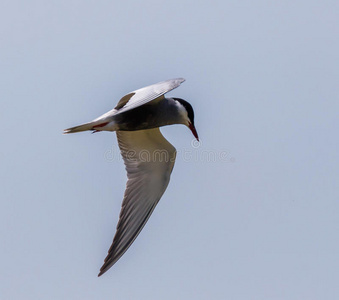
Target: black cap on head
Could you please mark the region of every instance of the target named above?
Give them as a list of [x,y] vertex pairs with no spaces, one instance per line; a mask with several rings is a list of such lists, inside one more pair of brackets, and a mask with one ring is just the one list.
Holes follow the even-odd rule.
[[177,101],[182,105],[184,106],[187,112],[188,117],[189,121],[189,125],[188,123],[187,125],[192,132],[196,139],[199,141],[199,138],[196,130],[194,124],[194,112],[192,106],[186,101],[180,98],[172,98]]
[[194,112],[192,106],[186,101],[180,98],[172,98],[177,101],[184,106],[187,112],[189,120],[190,120],[193,125],[194,125]]

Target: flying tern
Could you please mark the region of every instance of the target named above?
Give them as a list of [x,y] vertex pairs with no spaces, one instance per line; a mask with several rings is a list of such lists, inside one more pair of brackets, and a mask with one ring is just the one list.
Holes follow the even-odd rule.
[[98,275],[100,276],[113,266],[127,250],[134,241],[146,223],[166,189],[173,169],[176,155],[176,150],[161,134],[159,127],[175,124],[182,124],[187,126],[192,132],[195,137],[199,142],[198,135],[194,125],[194,113],[191,105],[185,100],[178,98],[164,98],[166,93],[178,87],[185,79],[177,78],[157,83],[134,91],[122,97],[115,108],[90,122],[63,130],[65,134],[86,131],[98,132],[103,131],[116,131],[119,146],[125,165],[128,179],[115,235],[111,246]]

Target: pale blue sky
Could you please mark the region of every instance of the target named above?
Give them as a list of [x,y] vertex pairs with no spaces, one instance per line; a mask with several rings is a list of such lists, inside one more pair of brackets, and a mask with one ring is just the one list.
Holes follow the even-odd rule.
[[[339,299],[339,194],[338,190],[339,172],[338,138],[339,120],[339,1],[266,1],[148,1],[2,1],[0,9],[1,69],[0,76],[1,124],[0,279],[0,299],[175,299],[288,300]],[[178,157],[168,189],[139,237],[118,263],[101,278],[96,277],[112,241],[127,177],[121,159],[110,159],[107,153],[118,151],[114,133],[62,135],[62,129],[88,121],[111,109],[124,94],[141,87],[174,77],[184,77],[187,81],[169,95],[187,99],[195,109],[196,125],[202,144],[197,149],[191,144],[193,137],[187,128],[178,125],[165,128],[161,131],[180,153],[191,153],[195,157],[202,153],[217,154],[217,161]],[[225,159],[220,158],[220,153],[226,153]]]

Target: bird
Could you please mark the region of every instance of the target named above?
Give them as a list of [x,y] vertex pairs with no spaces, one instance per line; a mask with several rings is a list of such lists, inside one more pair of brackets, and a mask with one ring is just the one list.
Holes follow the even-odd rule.
[[157,83],[131,92],[122,97],[115,107],[111,110],[90,122],[63,130],[65,134],[87,131],[97,132],[108,131],[116,131],[118,143],[127,173],[127,181],[118,222],[112,244],[110,248],[98,275],[102,275],[118,261],[131,245],[140,233],[167,188],[174,165],[176,156],[176,148],[164,138],[158,127],[176,124],[182,124],[187,126],[199,142],[199,138],[194,123],[194,112],[192,107],[187,101],[180,98],[165,98],[165,94],[178,87],[184,82],[185,78],[176,78]]

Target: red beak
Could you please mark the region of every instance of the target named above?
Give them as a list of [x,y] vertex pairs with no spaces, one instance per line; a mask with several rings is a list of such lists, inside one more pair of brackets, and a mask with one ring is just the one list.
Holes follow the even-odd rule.
[[193,134],[197,140],[198,142],[199,140],[198,135],[196,130],[193,124],[191,123],[189,123],[189,127]]

